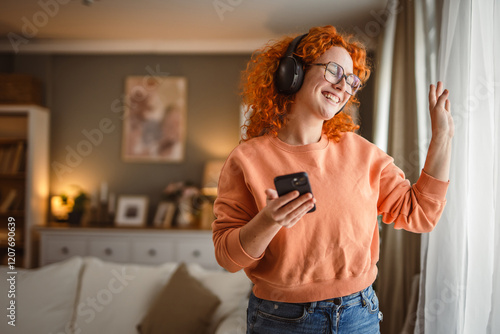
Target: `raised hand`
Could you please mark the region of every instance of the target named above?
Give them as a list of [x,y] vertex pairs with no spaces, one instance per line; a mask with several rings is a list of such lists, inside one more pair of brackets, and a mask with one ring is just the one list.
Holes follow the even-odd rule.
[[443,181],[448,181],[451,161],[451,152],[452,138],[454,134],[454,123],[451,114],[451,104],[448,99],[449,93],[448,89],[443,91],[443,82],[438,82],[436,87],[433,85],[430,86],[429,95],[429,107],[432,131],[432,136],[424,166],[424,170],[430,175]]
[[454,123],[451,114],[451,104],[448,99],[449,95],[449,91],[445,89],[443,92],[443,83],[439,80],[436,86],[430,84],[429,95],[429,107],[432,131],[432,140],[445,141],[453,137],[454,133]]

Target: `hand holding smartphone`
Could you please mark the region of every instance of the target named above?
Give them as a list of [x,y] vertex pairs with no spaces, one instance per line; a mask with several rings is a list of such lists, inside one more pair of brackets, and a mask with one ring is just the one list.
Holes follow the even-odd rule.
[[[279,176],[274,179],[274,183],[279,196],[281,196],[295,190],[299,191],[300,195],[308,193],[312,193],[311,187],[309,181],[308,176],[306,172],[301,172]],[[308,211],[308,213],[312,212],[316,210],[316,204],[312,209]]]

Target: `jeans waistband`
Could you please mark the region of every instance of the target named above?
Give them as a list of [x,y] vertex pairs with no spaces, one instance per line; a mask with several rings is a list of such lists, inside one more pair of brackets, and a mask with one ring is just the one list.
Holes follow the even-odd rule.
[[310,306],[313,308],[319,307],[324,308],[330,308],[336,306],[338,307],[343,305],[344,306],[353,304],[361,302],[365,302],[368,300],[368,296],[372,288],[371,284],[370,286],[360,291],[346,296],[328,299],[311,303]]

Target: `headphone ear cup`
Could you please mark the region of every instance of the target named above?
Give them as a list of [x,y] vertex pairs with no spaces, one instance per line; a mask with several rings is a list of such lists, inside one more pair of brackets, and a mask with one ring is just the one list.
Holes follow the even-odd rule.
[[305,34],[295,38],[288,47],[283,58],[280,60],[277,71],[275,73],[275,83],[276,87],[280,93],[288,95],[296,93],[301,87],[303,82],[304,76],[303,63],[301,59],[293,54],[300,42],[307,34]]
[[296,93],[300,88],[302,84],[304,76],[304,71],[301,62],[293,56],[289,56],[281,59],[277,70],[275,79],[277,88],[280,93],[286,94],[290,95]]

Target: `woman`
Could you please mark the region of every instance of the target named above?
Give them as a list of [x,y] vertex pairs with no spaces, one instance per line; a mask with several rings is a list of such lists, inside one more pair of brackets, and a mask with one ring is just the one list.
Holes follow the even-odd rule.
[[[443,210],[448,181],[453,125],[447,91],[443,91],[443,83],[430,87],[429,106],[432,123],[432,138],[423,170],[417,183],[411,186],[391,157],[353,132],[357,127],[343,110],[357,103],[356,93],[369,76],[365,50],[361,45],[338,33],[333,26],[311,28],[309,33],[292,41],[288,38],[268,46],[253,56],[244,74],[243,93],[244,102],[253,110],[247,130],[247,137],[229,156],[221,172],[218,195],[214,208],[216,219],[212,225],[216,257],[220,265],[233,273],[243,268],[254,285],[248,308],[247,333],[378,333],[382,315],[378,309],[378,300],[371,286],[376,277],[379,246],[377,215],[381,215],[385,223],[395,223],[394,228],[417,232],[427,232],[433,229]],[[307,171],[313,192],[301,195],[294,191],[279,197],[273,185],[275,176]],[[281,57],[292,52],[304,74],[298,84],[282,78],[284,69],[277,67],[287,61]],[[315,206],[315,212],[306,213]]]

